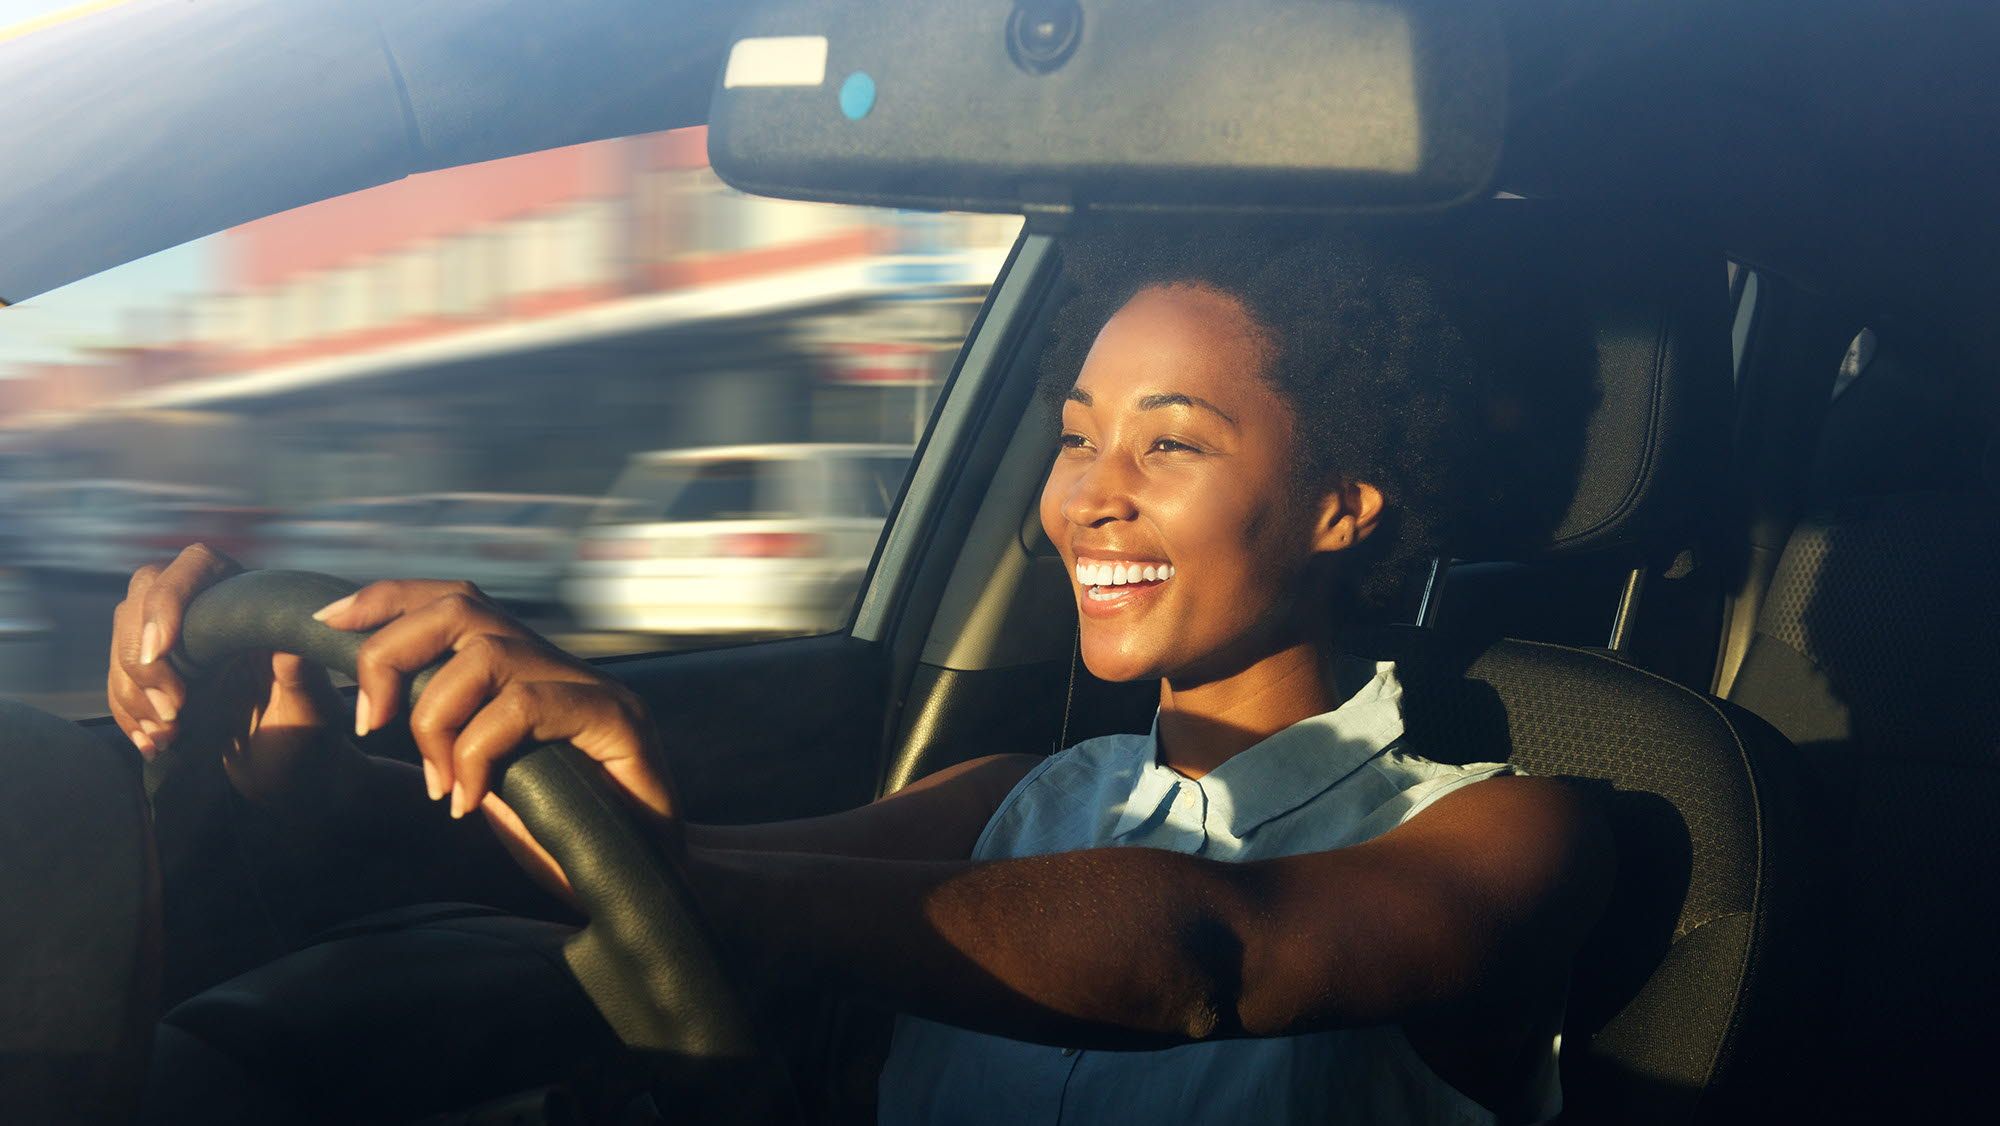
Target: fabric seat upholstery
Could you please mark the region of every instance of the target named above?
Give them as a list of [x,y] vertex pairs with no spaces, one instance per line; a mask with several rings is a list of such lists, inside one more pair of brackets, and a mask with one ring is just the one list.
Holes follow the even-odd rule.
[[[1502,758],[1530,773],[1573,778],[1600,794],[1617,842],[1619,870],[1612,902],[1576,965],[1563,1045],[1567,1123],[1683,1123],[1764,1120],[1771,1106],[1797,1100],[1804,992],[1815,976],[1808,942],[1819,912],[1817,800],[1795,749],[1769,725],[1746,711],[1598,651],[1511,640],[1492,642],[1453,629],[1449,598],[1439,630],[1383,627],[1345,639],[1356,651],[1397,660],[1404,674],[1407,735],[1417,753],[1451,762]],[[1487,292],[1509,292],[1510,345],[1503,347],[1489,418],[1523,417],[1528,424],[1497,432],[1488,457],[1500,488],[1489,521],[1448,544],[1455,560],[1541,563],[1606,557],[1655,570],[1706,539],[1724,466],[1732,383],[1722,255],[1688,240],[1634,233],[1615,218],[1550,211],[1485,228],[1477,261]],[[1578,329],[1589,337],[1582,350],[1564,343]]]
[[137,766],[130,751],[66,721],[14,701],[0,703],[0,910],[7,913],[0,925],[0,1123],[126,1123],[137,1109],[144,1069],[151,1048],[160,980],[160,897],[150,828]]
[[1742,710],[1596,652],[1518,640],[1470,646],[1417,630],[1382,630],[1360,643],[1371,655],[1396,659],[1405,685],[1407,736],[1416,753],[1446,761],[1507,760],[1529,773],[1582,780],[1598,793],[1617,840],[1619,872],[1612,902],[1576,963],[1564,1036],[1563,1071],[1567,1122],[1646,1123],[1736,1121],[1755,1116],[1795,1069],[1791,1036],[1807,982],[1802,952],[1813,889],[1804,776],[1796,750],[1766,724]]
[[1829,792],[1828,816],[1837,834],[1826,936],[1826,1050],[1821,1080],[1826,1113],[1934,1121],[1991,1116],[1983,1080],[1992,1014],[2000,1005],[2000,909],[1983,874],[2000,852],[2000,638],[2000,443],[1991,436],[1989,392],[1951,375],[1967,365],[1935,342],[1867,332],[1849,355],[1856,366],[1829,406],[1809,478],[1808,512],[1788,537],[1730,695],[1795,741]]
[[1991,496],[1961,491],[1850,498],[1801,523],[1788,541],[1731,696],[1797,741],[1830,792],[1828,814],[1840,834],[1828,932],[1832,965],[1827,990],[1829,1048],[1824,1067],[1828,1108],[1940,1121],[1985,1109],[1986,1046],[2000,997],[2000,901],[1990,894],[1989,867],[2000,855],[2000,591],[2000,515]]

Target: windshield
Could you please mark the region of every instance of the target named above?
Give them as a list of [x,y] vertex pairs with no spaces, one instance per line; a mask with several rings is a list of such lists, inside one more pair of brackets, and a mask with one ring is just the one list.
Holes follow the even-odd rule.
[[[843,620],[954,358],[1020,227],[1016,217],[929,214],[760,199],[726,188],[707,166],[704,130],[695,128],[602,141],[428,173],[251,222],[0,311],[0,490],[10,527],[0,539],[0,620],[23,628],[0,639],[0,692],[69,715],[103,714],[102,632],[133,568],[201,539],[252,565],[329,572],[358,581],[413,575],[468,578],[566,645],[598,655],[834,629]],[[746,561],[808,572],[791,604],[770,606],[771,589],[731,579]],[[591,537],[633,528],[667,529],[672,546],[604,546]],[[731,520],[776,521],[748,538],[680,533]],[[691,585],[713,578],[744,601],[724,606]]]

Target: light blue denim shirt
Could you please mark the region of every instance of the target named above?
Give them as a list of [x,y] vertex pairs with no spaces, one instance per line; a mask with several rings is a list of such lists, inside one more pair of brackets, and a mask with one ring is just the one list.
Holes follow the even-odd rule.
[[[1341,848],[1380,836],[1455,789],[1510,771],[1505,764],[1446,765],[1402,753],[1401,687],[1389,662],[1353,677],[1367,681],[1336,710],[1303,720],[1236,755],[1198,780],[1159,764],[1154,735],[1118,735],[1090,740],[1050,757],[1021,780],[999,807],[974,847],[975,859],[996,859],[1107,846],[1157,847],[1224,861],[1244,861]],[[880,1086],[880,1122],[893,1126],[915,1123],[1067,1124],[1241,1122],[1492,1126],[1501,1119],[1433,1074],[1396,1025],[1336,1030],[1291,1037],[1218,1041],[1152,1051],[1084,1051],[1029,1044],[905,1016],[900,1020]],[[1521,1092],[1519,1121],[1545,1121],[1561,1108],[1555,1069],[1560,999],[1550,999],[1548,1061],[1530,1090]]]

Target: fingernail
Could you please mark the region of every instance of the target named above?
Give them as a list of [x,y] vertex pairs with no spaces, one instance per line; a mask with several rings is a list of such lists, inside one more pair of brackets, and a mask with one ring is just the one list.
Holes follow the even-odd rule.
[[455,783],[451,793],[451,818],[458,819],[463,817],[466,811],[466,801],[463,789]]
[[421,762],[428,796],[430,800],[434,801],[438,800],[444,796],[444,790],[438,770],[429,759],[425,759]]
[[363,737],[369,733],[372,716],[369,699],[364,691],[357,691],[355,702],[355,737]]
[[147,733],[141,731],[130,733],[130,740],[143,756],[150,758],[158,753],[158,746]]
[[144,689],[144,693],[153,706],[158,718],[163,722],[172,722],[177,716],[177,709],[172,698],[163,690],[151,687]]
[[357,595],[351,594],[324,606],[311,615],[314,619],[323,622],[330,617],[343,612],[351,606]]
[[158,624],[149,621],[142,629],[140,660],[141,665],[151,665],[159,657],[160,635]]

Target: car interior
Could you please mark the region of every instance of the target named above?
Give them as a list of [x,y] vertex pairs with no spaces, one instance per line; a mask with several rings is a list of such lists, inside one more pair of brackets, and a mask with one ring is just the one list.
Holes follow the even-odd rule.
[[[1080,666],[1070,583],[1034,511],[1056,432],[1034,390],[1070,237],[1112,230],[1139,239],[1253,213],[1368,224],[1441,248],[1505,316],[1485,417],[1494,511],[1438,559],[1395,621],[1347,631],[1355,652],[1397,660],[1408,688],[1409,740],[1428,757],[1572,777],[1600,798],[1618,840],[1617,890],[1575,967],[1562,1043],[1564,1122],[1949,1121],[1977,1114],[1999,985],[2000,912],[1990,891],[2000,725],[1999,400],[1993,375],[2000,240],[1986,219],[2000,81],[1985,57],[2000,29],[1983,13],[1918,20],[1889,4],[1427,4],[1347,5],[1279,51],[1250,18],[1149,21],[1143,3],[1016,4],[1056,28],[1075,10],[1088,32],[1023,40],[980,5],[761,3],[677,55],[677,124],[707,119],[716,170],[745,190],[797,198],[1021,212],[1029,222],[959,354],[845,628],[818,636],[603,660],[658,718],[691,820],[741,824],[835,812],[983,754],[1056,749],[1150,724],[1157,686],[1099,682]],[[37,827],[1,835],[0,896],[17,904],[59,872],[75,893],[35,899],[36,926],[0,928],[0,979],[15,1015],[0,1036],[0,1104],[20,1120],[125,1121],[133,1113],[162,999],[160,935],[185,878],[160,859],[178,825],[152,825],[134,753],[107,719],[74,724],[5,703],[0,823]],[[664,1120],[869,1121],[891,1015],[849,998],[805,994],[745,1005],[684,887],[602,798],[602,782],[564,748],[536,748],[507,772],[503,793],[574,878],[590,919],[568,960],[642,1069],[681,1094]],[[830,35],[829,75],[867,68],[883,92],[991,82],[994,95],[958,110],[920,106],[892,136],[843,132],[823,87],[730,86],[723,80],[730,44],[805,30]],[[1204,45],[1260,52],[1269,88],[1188,96],[1186,127],[1131,141],[1133,86],[1179,82],[1156,62]],[[243,585],[189,658],[307,639],[298,621],[336,587]],[[532,1092],[459,1121],[566,1121],[555,1094]],[[1419,48],[1368,54],[1376,10],[1398,13]],[[1418,76],[1398,98],[1337,100],[1378,80],[1387,56]],[[1305,56],[1342,43],[1356,86],[1329,85]],[[1376,146],[1323,152],[1302,137],[1355,122]],[[1213,133],[1210,122],[1271,109],[1272,135]],[[1395,138],[1419,118],[1435,126],[1412,172]],[[370,735],[372,753],[414,756],[405,731]]]

